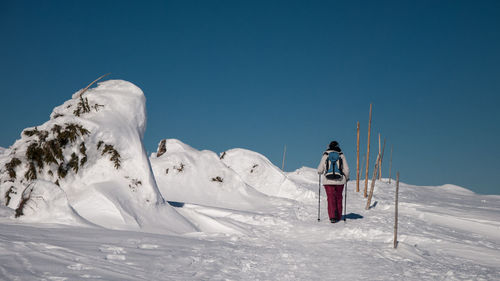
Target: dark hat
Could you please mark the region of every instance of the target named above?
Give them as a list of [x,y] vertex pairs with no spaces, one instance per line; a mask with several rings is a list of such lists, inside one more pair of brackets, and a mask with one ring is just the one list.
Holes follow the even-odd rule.
[[329,149],[331,150],[335,150],[340,151],[339,145],[337,141],[332,141],[329,145]]

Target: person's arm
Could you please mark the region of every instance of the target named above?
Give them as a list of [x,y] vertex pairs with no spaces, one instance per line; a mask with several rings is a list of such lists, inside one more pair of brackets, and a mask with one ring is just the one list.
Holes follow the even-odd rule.
[[349,177],[350,173],[349,167],[346,159],[343,153],[341,156],[342,157],[343,165],[343,171],[342,171],[346,178],[347,179],[351,178]]
[[322,157],[317,169],[317,173],[321,175],[322,174],[324,174],[326,167],[326,159],[327,155],[324,154]]

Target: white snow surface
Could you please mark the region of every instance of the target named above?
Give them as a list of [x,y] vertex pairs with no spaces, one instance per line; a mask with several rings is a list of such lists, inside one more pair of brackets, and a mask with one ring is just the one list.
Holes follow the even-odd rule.
[[274,165],[264,156],[262,154],[244,149],[232,149],[225,152],[222,161],[229,167],[238,173],[244,181],[261,192],[269,195],[274,196],[298,200],[302,201],[307,200],[313,200],[315,197],[315,193],[296,184],[287,177],[279,168]]
[[264,207],[271,199],[266,195],[249,186],[238,174],[224,164],[216,153],[207,150],[201,151],[195,149],[190,146],[175,139],[166,139],[166,153],[158,157],[153,152],[150,159],[157,182],[162,195],[170,201],[228,208],[246,210],[255,210]]
[[[20,139],[0,156],[0,167],[4,168],[13,157],[24,162],[15,169],[17,175],[14,180],[5,172],[1,174],[0,191],[3,200],[8,201],[8,206],[18,210],[24,198],[29,198],[23,210],[25,214],[19,219],[34,222],[46,222],[57,221],[61,223],[83,222],[88,225],[98,225],[115,229],[141,229],[156,232],[178,232],[195,231],[196,228],[167,204],[159,191],[142,141],[146,124],[145,96],[141,90],[132,83],[120,80],[108,80],[85,92],[82,98],[88,103],[89,111],[80,113],[78,117],[75,111],[81,102],[80,91],[76,92],[71,99],[53,110],[50,120],[39,126],[25,130]],[[25,132],[29,130],[46,133],[45,140],[58,139],[57,127],[61,132],[69,124],[75,124],[89,131],[87,135],[79,134],[63,148],[62,155],[67,164],[73,154],[78,157],[76,162],[80,164],[85,155],[86,162],[80,165],[77,171],[67,167],[68,172],[65,177],[58,176],[58,164],[65,162],[56,158],[57,163],[34,164],[38,175],[34,181],[29,181],[23,176],[27,170],[27,152],[32,144],[42,143],[41,137],[34,135],[29,137]],[[120,155],[120,167],[116,168],[111,155],[104,150],[106,146],[113,147]],[[4,194],[9,194],[10,200],[4,199]],[[85,147],[85,154],[81,150],[82,143]]]
[[[37,167],[40,172],[37,180],[27,181],[23,176],[28,168],[24,164],[17,166],[15,179],[8,176],[6,165],[14,156],[24,161],[28,144],[36,142],[36,137],[21,136],[20,140],[0,154],[0,242],[0,280],[500,280],[500,196],[479,195],[459,186],[417,186],[400,183],[398,247],[393,249],[395,182],[384,179],[376,182],[371,207],[367,210],[363,192],[355,192],[356,182],[348,183],[346,220],[331,225],[327,217],[325,192],[321,187],[318,199],[318,176],[314,168],[304,167],[289,173],[284,173],[261,154],[243,149],[233,149],[219,155],[210,151],[200,151],[174,139],[166,140],[167,152],[158,158],[154,152],[148,160],[142,144],[146,121],[144,96],[141,90],[129,82],[112,79],[85,93],[90,105],[100,104],[105,106],[77,117],[72,114],[75,105],[80,99],[78,95],[55,109],[50,120],[37,128],[45,130],[71,122],[81,124],[91,132],[88,136],[79,136],[77,140],[86,142],[88,161],[75,173],[70,173],[55,184],[56,175],[47,172],[54,166]],[[101,140],[114,146],[121,156],[121,167],[116,170],[110,157],[95,147]],[[23,200],[29,197],[21,217],[15,218],[15,210]],[[79,149],[69,146],[64,151],[65,157]],[[6,205],[6,193],[11,201]]]
[[[129,231],[65,224],[40,224],[21,222],[11,217],[12,209],[0,207],[0,280],[7,280],[500,280],[500,196],[477,195],[451,186],[422,187],[400,183],[399,226],[399,241],[397,249],[393,249],[394,200],[395,182],[377,181],[371,209],[365,210],[365,200],[361,193],[354,192],[355,182],[350,182],[348,188],[347,221],[334,224],[329,223],[326,213],[325,194],[321,193],[321,222],[317,221],[317,202],[283,201],[264,211],[248,211],[187,203],[176,206],[180,212],[189,213],[200,223],[213,228],[208,231],[182,234],[155,234],[138,230]],[[312,181],[308,187],[311,191],[318,186]],[[299,181],[303,184],[308,181],[306,176]],[[293,175],[298,179],[303,169]]]

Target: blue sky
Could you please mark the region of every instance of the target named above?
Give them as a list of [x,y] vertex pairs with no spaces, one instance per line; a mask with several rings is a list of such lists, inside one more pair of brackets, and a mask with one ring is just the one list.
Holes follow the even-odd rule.
[[[458,184],[479,193],[500,194],[500,184],[496,177],[498,171],[500,116],[497,109],[500,99],[500,1],[202,1],[0,1],[0,80],[2,100],[0,146],[7,147],[14,143],[24,128],[38,125],[48,120],[52,108],[63,103],[73,93],[104,73],[112,72],[110,78],[128,80],[142,88],[147,98],[148,124],[144,143],[148,151],[153,152],[162,138],[177,138],[198,149],[207,149],[219,152],[239,146],[265,154],[276,166],[281,166],[283,146],[287,145],[286,171],[291,171],[303,166],[316,167],[324,149],[331,140],[338,140],[346,155],[351,168],[355,172],[356,122],[361,123],[361,151],[365,154],[369,105],[373,102],[372,149],[371,159],[375,159],[377,133],[388,139],[386,152],[393,145],[393,176],[398,169],[404,182],[421,185]],[[388,177],[388,161],[384,162],[383,174]]]

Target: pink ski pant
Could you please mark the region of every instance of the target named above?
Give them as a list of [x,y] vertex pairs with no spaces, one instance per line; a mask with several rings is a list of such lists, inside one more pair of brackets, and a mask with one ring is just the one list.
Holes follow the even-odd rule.
[[325,190],[327,195],[328,206],[328,210],[329,218],[332,219],[340,220],[342,217],[342,208],[343,194],[342,196],[344,185],[324,185]]

